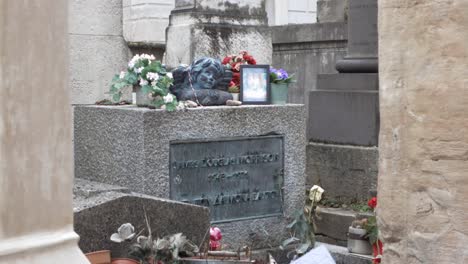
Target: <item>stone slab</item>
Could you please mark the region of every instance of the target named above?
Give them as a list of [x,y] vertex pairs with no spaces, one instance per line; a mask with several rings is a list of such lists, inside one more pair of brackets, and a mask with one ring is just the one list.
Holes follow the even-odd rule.
[[309,103],[309,112],[308,139],[318,142],[368,146],[374,146],[378,144],[379,121],[379,100],[378,91],[346,91],[319,90],[310,92]]
[[328,23],[320,23],[300,25],[301,24],[293,24],[281,26],[275,26],[271,27],[272,36],[272,40],[275,46],[276,45],[288,43],[305,42],[335,41],[341,41],[346,42],[348,35],[346,24],[342,22],[330,22]]
[[372,91],[378,91],[378,74],[374,73],[365,73],[361,74],[349,73],[342,73],[338,74],[322,74],[318,75],[317,80],[317,87],[321,90],[334,90],[353,91],[357,90]]
[[346,242],[347,238],[348,228],[356,218],[356,213],[352,211],[344,209],[338,208],[329,208],[319,207],[317,210],[317,217],[315,218],[316,228],[316,234],[324,235],[330,238],[335,239],[342,242]]
[[378,166],[378,151],[377,147],[363,147],[313,143],[309,143],[307,147],[307,171],[306,182],[307,186],[312,186],[317,183],[327,191],[327,197],[347,203],[366,202],[368,199],[370,191],[376,189],[377,184]]
[[[296,210],[302,207],[305,182],[305,110],[303,105],[288,105],[241,106],[237,107],[220,106],[191,109],[184,111],[171,112],[126,106],[111,107],[107,106],[76,106],[74,110],[75,173],[76,177],[127,187],[131,190],[163,198],[170,198],[169,177],[169,152],[170,142],[175,140],[210,139],[256,136],[278,134],[284,136],[284,160],[283,208],[284,216],[289,217]],[[231,241],[231,246],[235,248],[250,239],[257,241],[257,247],[279,244],[286,234],[283,230],[288,221],[282,216],[218,224],[223,230],[227,241]]]
[[111,234],[116,232],[122,223],[131,223],[135,228],[136,233],[145,230],[141,235],[147,235],[145,219],[145,210],[148,217],[154,237],[161,237],[165,235],[181,232],[198,245],[202,244],[203,239],[209,228],[209,212],[208,208],[153,197],[136,193],[120,192],[122,187],[109,185],[85,180],[76,179],[74,189],[74,231],[81,236],[79,246],[85,252],[89,252],[106,249],[111,250],[112,257],[125,257],[129,246],[136,241],[117,243],[110,241]]

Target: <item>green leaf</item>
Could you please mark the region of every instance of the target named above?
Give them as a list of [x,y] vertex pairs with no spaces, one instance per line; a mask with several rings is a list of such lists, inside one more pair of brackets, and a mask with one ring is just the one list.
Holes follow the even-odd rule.
[[121,75],[117,74],[113,77],[112,82],[116,82],[116,81],[120,80],[120,76]]
[[119,92],[114,94],[113,94],[112,98],[114,102],[119,102],[121,97],[121,93]]
[[132,85],[136,83],[138,79],[138,77],[136,73],[132,71],[133,72],[127,72],[127,73],[124,78],[124,79],[128,84],[132,84]]
[[145,85],[141,87],[141,89],[144,94],[148,94],[148,93],[152,92],[152,87],[149,85]]
[[171,104],[166,104],[166,110],[170,112],[174,111],[176,110],[176,106],[174,104],[170,103]]

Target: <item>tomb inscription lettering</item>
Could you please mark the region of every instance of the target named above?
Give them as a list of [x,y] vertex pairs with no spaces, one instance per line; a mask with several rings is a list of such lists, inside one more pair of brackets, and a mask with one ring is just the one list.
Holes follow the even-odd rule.
[[198,205],[206,206],[210,208],[212,222],[221,222],[278,215],[282,214],[282,195],[284,162],[283,135],[249,137],[211,140],[171,141],[170,146],[170,195],[171,199]]

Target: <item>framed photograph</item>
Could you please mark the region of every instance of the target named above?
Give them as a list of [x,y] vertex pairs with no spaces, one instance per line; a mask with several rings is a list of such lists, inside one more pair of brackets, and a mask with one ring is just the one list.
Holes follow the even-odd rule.
[[270,91],[269,71],[270,65],[240,65],[240,100],[245,104],[270,104],[270,97],[271,89]]

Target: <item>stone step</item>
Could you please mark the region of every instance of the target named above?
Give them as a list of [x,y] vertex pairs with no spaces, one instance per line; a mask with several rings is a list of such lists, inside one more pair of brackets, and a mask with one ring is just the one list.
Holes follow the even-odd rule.
[[315,229],[316,236],[318,241],[341,246],[347,246],[347,235],[349,227],[355,219],[362,219],[363,217],[370,216],[370,213],[359,213],[349,209],[337,208],[332,208],[318,207],[317,214],[315,218],[316,230]]

